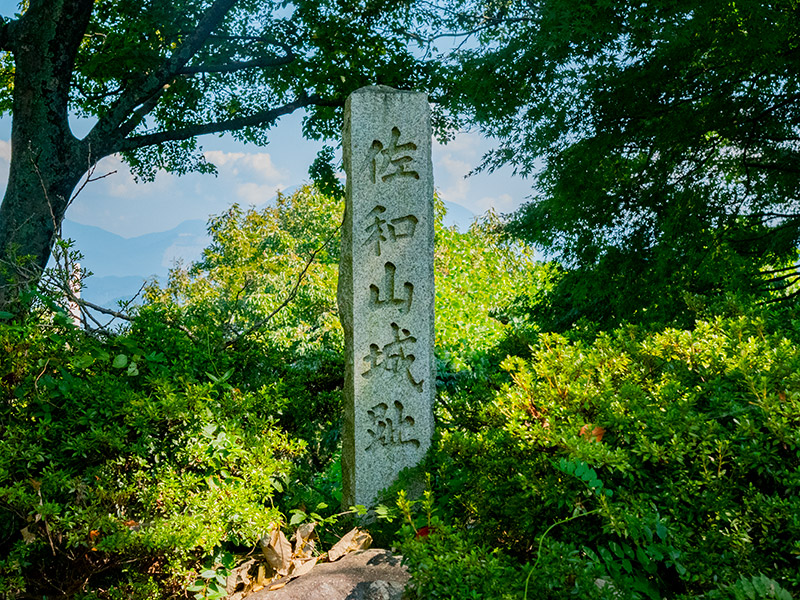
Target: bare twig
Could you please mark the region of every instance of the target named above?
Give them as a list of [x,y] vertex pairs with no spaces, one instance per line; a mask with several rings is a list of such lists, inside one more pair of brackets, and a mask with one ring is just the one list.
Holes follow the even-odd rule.
[[237,344],[243,339],[264,326],[276,315],[290,303],[294,300],[309,269],[320,252],[326,248],[342,226],[340,225],[331,232],[331,233],[320,246],[312,251],[304,266],[300,272],[291,290],[284,300],[272,311],[265,317],[261,319],[242,332],[234,338],[225,342],[222,347],[228,348]]

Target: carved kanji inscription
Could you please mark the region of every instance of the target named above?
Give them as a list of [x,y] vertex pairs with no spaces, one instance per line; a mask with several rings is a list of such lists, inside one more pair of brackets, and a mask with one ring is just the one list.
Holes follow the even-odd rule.
[[387,371],[407,380],[418,392],[422,392],[424,380],[416,381],[413,376],[411,368],[416,358],[414,354],[410,353],[417,341],[415,337],[411,335],[410,331],[402,328],[393,322],[391,326],[393,333],[393,341],[380,348],[377,344],[371,343],[369,349],[369,354],[362,359],[367,363],[368,367],[361,375],[367,379],[383,371]]
[[415,447],[419,447],[420,443],[418,439],[413,436],[414,418],[405,413],[404,405],[399,401],[394,401],[392,408],[386,403],[379,403],[367,411],[370,424],[367,430],[370,440],[365,450],[370,450],[378,444],[382,446],[399,446],[409,444]]
[[399,143],[401,135],[400,129],[396,126],[391,129],[391,138],[387,145],[377,139],[373,141],[368,152],[368,160],[371,170],[372,183],[387,182],[395,179],[408,178],[419,179],[419,172],[410,168],[410,164],[414,162],[413,153],[417,150],[417,146],[414,142]]
[[382,285],[380,286],[373,284],[369,285],[370,293],[370,303],[372,307],[379,308],[385,306],[393,306],[399,309],[400,314],[408,313],[411,309],[414,288],[413,284],[407,281],[403,285],[402,290],[398,293],[395,287],[395,282],[396,266],[390,262],[384,264],[385,273]]
[[430,110],[425,93],[395,90],[382,86],[372,86],[356,90],[346,101],[343,134],[343,161],[347,175],[346,196],[337,298],[345,340],[344,405],[342,444],[342,488],[345,508],[355,504],[370,505],[402,469],[420,463],[430,445],[434,428],[433,403],[435,392],[434,323],[434,221]]
[[387,208],[378,204],[367,216],[364,230],[368,236],[363,245],[372,247],[376,256],[381,256],[381,243],[400,240],[413,237],[419,220],[413,215],[407,215],[390,219],[383,218]]

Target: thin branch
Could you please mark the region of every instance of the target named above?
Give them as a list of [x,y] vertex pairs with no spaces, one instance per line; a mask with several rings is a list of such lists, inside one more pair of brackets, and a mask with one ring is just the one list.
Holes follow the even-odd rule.
[[58,233],[60,231],[61,221],[56,218],[47,188],[37,162],[35,158],[31,143],[29,142],[29,155],[31,162],[41,186],[44,198],[47,202],[53,224],[54,232]]
[[760,212],[747,215],[746,214],[746,218],[759,219],[763,222],[768,220],[780,218],[791,219],[796,219],[800,217],[800,213],[788,213],[766,212]]
[[[268,46],[272,46],[279,47],[284,50],[287,54],[293,54],[293,47],[289,42],[280,40],[265,33],[260,35],[247,35],[225,34],[217,34],[213,33],[207,36],[207,42],[222,42],[223,46],[230,47],[230,42],[236,41],[253,42],[259,42]],[[184,31],[181,35],[187,35]]]
[[160,88],[146,101],[134,110],[130,118],[123,124],[119,128],[119,134],[120,138],[125,138],[132,132],[155,107],[169,86],[165,85]]
[[469,37],[475,34],[495,26],[525,22],[530,22],[534,20],[532,16],[510,17],[498,17],[476,16],[474,20],[480,23],[469,30],[461,31],[451,31],[432,35],[424,38],[411,32],[406,31],[405,34],[422,43],[431,44],[438,39],[447,38],[454,38]]
[[800,296],[800,288],[790,294],[776,298],[774,298],[760,302],[759,305],[763,306],[764,305],[773,304],[778,302],[782,302],[790,300]]
[[765,270],[760,272],[761,275],[771,275],[779,273],[783,273],[789,271],[795,271],[798,269],[798,265],[794,265],[778,269]]
[[71,197],[68,203],[67,207],[72,204],[77,197],[89,183],[101,180],[109,176],[116,174],[116,170],[108,172],[102,175],[95,177],[93,175],[96,169],[97,163],[92,163],[91,152],[87,158],[90,164],[90,166],[84,180]]
[[776,171],[795,174],[800,174],[800,167],[785,166],[775,163],[762,163],[751,161],[743,163],[745,167],[750,167],[758,169]]
[[794,272],[784,275],[773,277],[762,282],[762,283],[765,288],[774,289],[775,286],[769,286],[769,284],[789,279],[794,279],[796,281],[800,276],[795,270]]
[[769,107],[764,110],[758,115],[749,120],[755,121],[759,121],[771,113],[777,110],[785,107],[799,100],[800,100],[800,94],[792,94],[785,97],[782,101],[775,104]]
[[280,66],[291,63],[295,58],[292,54],[279,57],[266,57],[245,61],[237,61],[223,64],[213,65],[205,65],[187,66],[180,69],[177,74],[182,75],[220,73],[228,73],[251,68],[267,68]]
[[98,102],[109,97],[118,95],[125,91],[125,86],[120,86],[115,90],[99,93],[89,93],[80,79],[76,79],[74,85],[87,101],[94,101]]
[[341,225],[332,231],[330,235],[325,239],[322,245],[312,251],[309,257],[286,298],[271,312],[265,317],[248,328],[231,340],[227,341],[223,344],[223,348],[227,348],[235,345],[243,339],[264,326],[279,312],[294,300],[309,269],[320,252],[326,248],[341,228]]

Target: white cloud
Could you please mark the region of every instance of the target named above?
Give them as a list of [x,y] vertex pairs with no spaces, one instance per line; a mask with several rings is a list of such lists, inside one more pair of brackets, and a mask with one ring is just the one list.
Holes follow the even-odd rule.
[[493,142],[476,133],[461,133],[445,145],[434,143],[433,148],[434,180],[443,200],[456,203],[479,215],[492,208],[500,213],[510,213],[517,209],[530,193],[530,182],[518,177],[511,177],[508,168],[502,168],[492,173],[484,172],[466,176],[480,164],[482,157],[493,147]]
[[454,158],[452,154],[447,154],[440,157],[437,163],[435,163],[438,177],[435,177],[435,181],[439,182],[439,193],[443,199],[450,202],[463,203],[468,201],[471,188],[471,182],[465,178],[470,169],[469,164],[461,159]]
[[274,197],[278,189],[282,189],[284,186],[269,184],[259,184],[252,182],[245,182],[236,185],[236,194],[237,198],[241,204],[258,206],[263,204]]
[[285,169],[278,168],[274,163],[270,154],[262,152],[257,153],[227,152],[219,150],[205,151],[206,159],[217,166],[222,174],[238,177],[250,178],[255,177],[266,183],[286,185],[289,175]]
[[478,214],[482,214],[490,209],[494,209],[497,213],[509,213],[517,209],[520,203],[513,198],[510,194],[504,193],[497,196],[483,196],[478,200],[471,203],[470,209]]
[[10,140],[0,140],[0,159],[5,161],[10,162],[11,158],[11,145]]

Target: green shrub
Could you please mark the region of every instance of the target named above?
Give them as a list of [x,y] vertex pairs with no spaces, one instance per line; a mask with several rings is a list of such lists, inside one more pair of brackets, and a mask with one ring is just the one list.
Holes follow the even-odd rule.
[[449,528],[439,527],[424,538],[409,538],[400,547],[412,578],[405,592],[409,600],[503,600],[518,598],[524,582],[524,574],[515,563],[499,551],[469,540],[464,536]]
[[254,392],[242,392],[224,381],[189,379],[171,357],[138,344],[134,336],[120,336],[101,342],[67,325],[33,317],[25,323],[0,323],[0,556],[0,593],[44,596],[86,594],[111,598],[111,588],[126,589],[129,597],[159,597],[181,587],[199,560],[221,545],[250,546],[282,516],[273,505],[276,492],[291,475],[295,459],[304,452],[304,444],[290,438],[274,423],[275,408],[288,402],[266,387]]
[[[460,525],[467,538],[530,563],[541,535],[553,523],[575,514],[587,514],[553,529],[543,550],[584,562],[609,593],[655,598],[702,594],[737,586],[740,576],[753,577],[763,573],[791,591],[800,587],[800,323],[790,315],[767,312],[699,321],[693,330],[664,329],[655,333],[629,326],[598,336],[594,342],[572,341],[557,335],[541,335],[528,359],[509,358],[502,364],[514,380],[487,402],[485,397],[463,400],[468,405],[485,404],[480,412],[445,411],[436,453],[428,467],[435,469],[440,512],[446,521]],[[552,579],[553,568],[544,556],[530,583]],[[559,585],[567,586],[577,573],[563,575]]]

